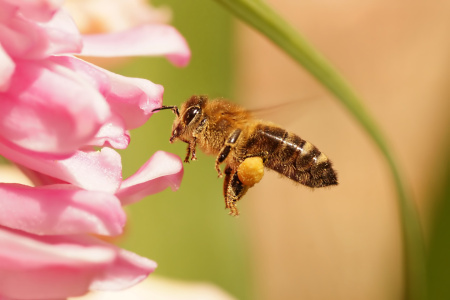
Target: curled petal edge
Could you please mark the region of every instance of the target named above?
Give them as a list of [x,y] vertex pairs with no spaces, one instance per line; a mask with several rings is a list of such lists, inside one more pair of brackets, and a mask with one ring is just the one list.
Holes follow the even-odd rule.
[[138,201],[145,197],[160,192],[170,186],[172,190],[176,190],[179,188],[184,172],[181,159],[177,155],[162,151],[157,151],[135,174],[123,181],[116,195],[124,206]]

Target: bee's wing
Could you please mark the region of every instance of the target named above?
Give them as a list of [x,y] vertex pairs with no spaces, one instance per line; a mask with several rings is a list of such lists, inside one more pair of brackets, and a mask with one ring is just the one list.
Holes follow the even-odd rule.
[[269,121],[279,124],[284,126],[299,118],[303,112],[307,112],[310,107],[318,101],[325,99],[325,97],[315,96],[310,96],[283,102],[275,103],[271,105],[249,109],[249,112],[257,119]]

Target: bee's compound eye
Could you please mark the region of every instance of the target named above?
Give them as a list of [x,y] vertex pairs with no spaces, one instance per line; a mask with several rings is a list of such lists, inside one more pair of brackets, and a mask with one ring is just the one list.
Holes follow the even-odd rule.
[[183,119],[185,123],[185,124],[189,124],[200,111],[200,108],[198,107],[191,107],[193,108],[189,108],[188,111],[184,114]]

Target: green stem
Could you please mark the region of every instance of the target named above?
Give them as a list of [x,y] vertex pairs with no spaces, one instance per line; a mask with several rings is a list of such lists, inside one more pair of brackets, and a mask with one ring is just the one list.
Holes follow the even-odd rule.
[[259,0],[216,0],[235,14],[244,21],[262,33],[276,44],[307,70],[334,95],[346,107],[362,126],[378,146],[386,160],[393,176],[398,197],[404,244],[406,285],[405,299],[421,300],[426,299],[425,272],[425,250],[419,218],[413,201],[410,196],[394,159],[382,133],[374,120],[364,106],[359,98],[345,81],[318,52],[287,23],[264,2]]

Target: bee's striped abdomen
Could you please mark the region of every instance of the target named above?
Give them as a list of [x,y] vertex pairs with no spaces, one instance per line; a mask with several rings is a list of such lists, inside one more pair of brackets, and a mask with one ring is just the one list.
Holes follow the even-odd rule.
[[290,133],[283,129],[275,126],[261,124],[257,126],[256,135],[250,138],[248,142],[258,144],[258,149],[263,149],[268,154],[265,162],[265,166],[276,171],[297,182],[310,187],[321,187],[337,184],[337,177],[335,171],[333,170],[331,161],[313,145],[294,134]]

